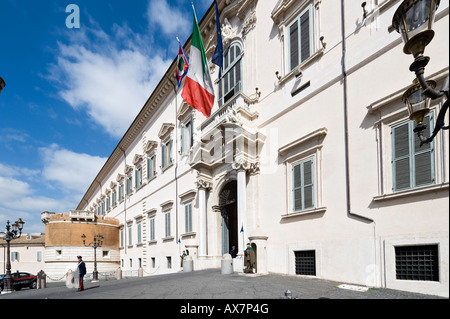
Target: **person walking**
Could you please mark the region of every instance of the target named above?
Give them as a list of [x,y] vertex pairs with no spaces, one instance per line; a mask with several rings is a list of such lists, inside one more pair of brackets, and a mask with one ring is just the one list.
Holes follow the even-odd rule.
[[78,267],[77,265],[79,276],[79,286],[78,291],[83,291],[84,289],[84,277],[86,273],[86,267],[84,261],[82,260],[82,256],[77,256],[78,260]]

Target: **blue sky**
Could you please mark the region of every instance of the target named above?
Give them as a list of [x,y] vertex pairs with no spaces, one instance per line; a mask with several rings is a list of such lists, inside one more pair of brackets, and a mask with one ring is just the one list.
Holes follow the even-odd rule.
[[[45,228],[40,219],[40,213],[47,210],[60,213],[75,209],[88,187],[144,104],[178,52],[176,34],[183,43],[192,33],[192,17],[191,0],[1,0],[0,5],[0,76],[6,81],[6,86],[0,95],[0,231],[4,229],[7,220],[13,222],[20,217],[25,221],[24,233],[45,232]],[[66,19],[72,12],[65,13],[68,4],[76,4],[80,10],[80,28],[67,28]],[[213,0],[193,0],[199,21],[211,4]]]

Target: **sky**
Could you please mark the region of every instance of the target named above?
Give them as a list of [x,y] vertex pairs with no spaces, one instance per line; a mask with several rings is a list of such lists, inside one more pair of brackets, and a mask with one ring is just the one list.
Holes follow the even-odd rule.
[[[7,219],[12,223],[20,218],[25,222],[23,233],[45,233],[45,227],[40,218],[43,211],[62,213],[75,209],[89,186],[141,109],[178,53],[177,35],[183,44],[192,33],[192,1],[195,7],[199,22],[214,0],[0,0],[0,75],[7,84],[0,94],[0,231],[4,231]],[[74,3],[79,9],[79,15],[71,7],[65,8]]]

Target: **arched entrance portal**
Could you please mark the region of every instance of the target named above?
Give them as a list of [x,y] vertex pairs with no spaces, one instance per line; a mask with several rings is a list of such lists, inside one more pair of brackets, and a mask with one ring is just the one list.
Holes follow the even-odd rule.
[[229,253],[232,247],[235,246],[236,252],[238,254],[238,230],[237,197],[237,181],[232,181],[225,186],[222,190],[219,196],[219,204],[221,212],[222,220],[222,254]]

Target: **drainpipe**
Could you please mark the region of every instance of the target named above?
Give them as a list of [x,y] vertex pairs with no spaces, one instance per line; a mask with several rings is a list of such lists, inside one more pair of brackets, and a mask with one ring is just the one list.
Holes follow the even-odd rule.
[[[126,225],[127,219],[127,213],[126,202],[127,200],[126,195],[126,191],[124,188],[124,237],[124,246],[125,254],[127,254],[127,229]],[[120,145],[117,147],[123,152],[125,165],[125,170],[127,166],[126,158],[126,154],[124,150],[122,149]],[[125,182],[126,184],[126,175],[125,177]],[[126,187],[126,186],[124,183],[125,189]]]
[[179,219],[178,214],[179,216],[178,203],[178,136],[177,113],[177,109],[178,105],[177,100],[177,95],[178,93],[176,84],[172,82],[172,79],[168,76],[167,75],[168,81],[172,84],[175,97],[175,151],[175,203],[176,225],[176,238],[177,244],[179,248],[179,254],[177,255],[181,256],[181,245],[178,244],[179,238]]
[[[342,43],[342,59],[341,63],[342,67],[343,95],[344,126],[345,160],[345,169],[346,191],[346,199],[347,215],[351,218],[366,223],[373,223],[374,257],[375,267],[377,267],[376,240],[376,222],[371,218],[352,212],[351,201],[350,172],[350,162],[349,140],[348,117],[348,85],[347,81],[346,58],[346,43],[345,20],[345,0],[341,0],[341,21]],[[378,282],[377,270],[375,273],[375,284],[379,283]]]

